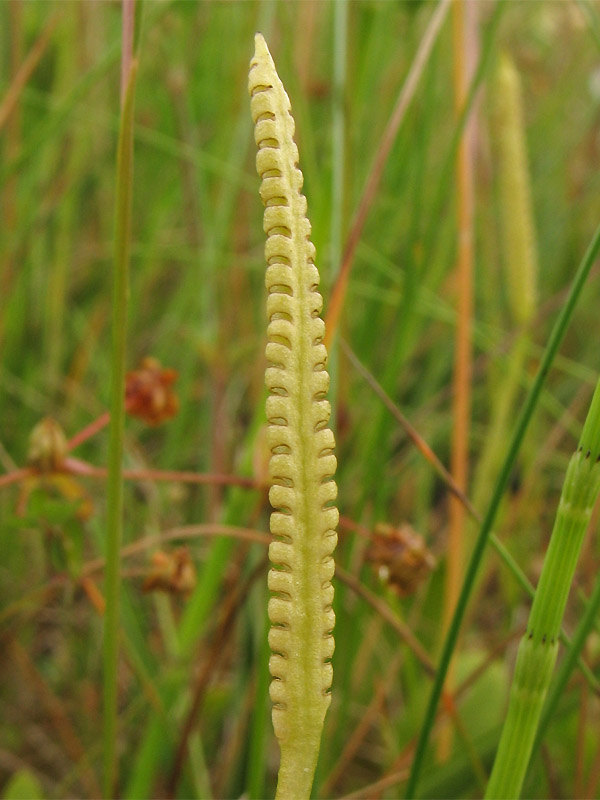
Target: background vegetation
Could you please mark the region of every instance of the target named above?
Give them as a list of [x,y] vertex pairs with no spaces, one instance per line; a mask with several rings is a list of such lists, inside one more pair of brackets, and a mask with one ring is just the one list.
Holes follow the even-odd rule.
[[[428,2],[147,3],[137,84],[128,369],[149,355],[177,373],[178,413],[156,426],[127,417],[124,540],[123,569],[121,658],[119,669],[118,793],[123,797],[272,797],[278,758],[269,712],[265,542],[268,525],[263,438],[265,307],[262,222],[246,73],[256,30],[264,32],[292,102],[326,313],[342,251],[392,110],[436,6]],[[54,461],[25,472],[31,431],[42,418],[53,417],[70,439],[103,415],[109,404],[111,290],[121,21],[118,3],[14,2],[1,4],[2,90],[0,105],[2,224],[0,275],[0,461],[7,476],[0,485],[0,786],[5,796],[96,797],[101,779],[102,626],[106,479],[99,469],[107,462],[108,432],[102,427],[74,450],[69,472],[56,477]],[[443,636],[449,491],[348,355],[345,341],[445,464],[450,464],[456,299],[457,203],[452,29],[445,20],[399,129],[355,253],[331,360],[341,522],[337,580],[333,702],[327,717],[314,796],[399,797],[410,765]],[[500,50],[509,51],[521,75],[539,266],[535,318],[526,333],[509,423],[516,415],[570,281],[598,222],[600,134],[600,8],[597,3],[477,3],[478,21],[471,46],[483,61],[482,90],[475,102],[475,300],[469,493],[484,512],[510,433],[490,435],[521,331],[515,316],[503,248],[492,73]],[[517,640],[527,619],[529,600],[512,573],[489,550],[454,660],[455,705],[444,703],[419,790],[426,797],[480,797],[502,724]],[[549,378],[494,530],[535,584],[567,467],[598,374],[598,269],[594,270]],[[588,682],[576,671],[530,771],[524,794],[530,797],[597,797],[600,790],[600,705]],[[567,612],[566,629],[573,630],[599,568],[597,536],[589,536]],[[403,544],[374,554],[373,531],[380,524],[413,527],[430,550]],[[600,640],[594,631],[585,648],[585,661],[600,678]],[[477,528],[465,522],[467,552]],[[478,481],[485,458],[492,483]]]

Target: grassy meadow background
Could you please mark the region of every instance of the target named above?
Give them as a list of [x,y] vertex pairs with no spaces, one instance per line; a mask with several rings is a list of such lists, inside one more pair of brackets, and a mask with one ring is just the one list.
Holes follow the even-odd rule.
[[[430,2],[205,2],[147,2],[144,6],[135,107],[133,208],[127,370],[151,356],[176,373],[177,414],[155,426],[127,417],[124,466],[138,476],[125,481],[124,548],[122,570],[117,793],[121,798],[273,797],[279,755],[270,720],[265,543],[270,512],[265,491],[264,392],[265,301],[262,215],[246,80],[255,30],[264,32],[292,103],[326,316],[345,242],[394,105],[437,4]],[[314,797],[401,797],[431,686],[431,670],[443,642],[449,491],[347,354],[346,343],[447,466],[451,459],[454,343],[457,324],[457,120],[453,99],[454,53],[450,13],[438,35],[395,139],[357,246],[330,359],[341,522],[336,560],[347,576],[337,582],[333,701],[327,714]],[[109,408],[111,292],[121,44],[120,3],[10,1],[1,4],[0,465],[7,475],[27,466],[32,430],[42,418],[53,417],[70,440]],[[573,276],[600,217],[600,3],[547,2],[476,2],[477,21],[471,47],[482,62],[481,89],[472,108],[474,140],[474,306],[468,493],[485,512],[515,420]],[[102,473],[53,475],[51,468],[41,475],[26,472],[0,483],[0,797],[98,797],[102,780],[102,624],[106,480]],[[443,706],[418,791],[422,797],[481,797],[503,721],[518,639],[525,626],[530,599],[491,548],[484,562],[454,659],[457,723],[451,727]],[[593,269],[528,431],[494,530],[533,583],[537,581],[564,477],[599,372],[599,267]],[[516,318],[503,234],[493,73],[500,52],[509,52],[521,77],[539,270],[534,315],[524,334]],[[525,782],[528,798],[600,796],[600,705],[597,696],[576,670]],[[412,526],[436,562],[429,575],[400,548],[388,570],[398,569],[406,591],[401,597],[372,563],[371,539],[377,524]],[[588,537],[564,623],[572,631],[600,566],[596,529]],[[108,432],[103,426],[73,451],[73,457],[100,469],[107,464]],[[160,558],[183,546],[184,579],[169,592],[148,590],[162,578]],[[600,680],[600,640],[597,630],[588,637],[584,659]],[[478,528],[466,520],[464,550],[467,555]],[[491,435],[503,401],[507,427]]]

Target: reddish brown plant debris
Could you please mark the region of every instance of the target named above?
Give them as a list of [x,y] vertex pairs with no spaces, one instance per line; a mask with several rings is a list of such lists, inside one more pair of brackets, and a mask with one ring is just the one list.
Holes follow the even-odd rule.
[[377,524],[374,530],[372,542],[367,551],[366,558],[376,569],[380,578],[385,581],[399,596],[404,597],[414,593],[420,584],[428,575],[435,566],[435,558],[425,544],[424,539],[407,524],[397,527],[387,524]]
[[170,552],[158,551],[153,554],[151,560],[151,566],[143,585],[143,591],[147,592],[154,591],[162,591],[174,594],[189,594],[194,588],[196,584],[196,570],[187,548],[181,547]]
[[172,417],[177,413],[179,406],[179,401],[172,387],[177,378],[177,372],[170,368],[163,368],[157,360],[151,357],[145,357],[137,369],[126,374],[126,408],[129,414],[140,418],[150,425],[155,426]]

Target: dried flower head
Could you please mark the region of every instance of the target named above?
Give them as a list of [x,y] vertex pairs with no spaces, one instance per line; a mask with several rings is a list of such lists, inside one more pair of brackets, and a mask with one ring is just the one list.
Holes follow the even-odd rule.
[[426,545],[424,540],[408,523],[397,527],[387,524],[377,524],[375,528],[372,542],[367,552],[366,558],[376,569],[380,578],[386,582],[400,597],[406,597],[414,592],[435,566],[436,562],[433,555]]
[[152,555],[150,569],[143,585],[143,592],[161,591],[173,594],[189,594],[196,586],[196,570],[188,549],[184,547],[175,549],[171,552],[157,551]]
[[145,357],[141,362],[139,368],[128,373],[126,377],[126,408],[129,414],[140,418],[150,425],[155,426],[172,417],[177,413],[179,406],[179,401],[172,387],[177,378],[177,372],[170,368],[163,368],[157,360],[151,357]]
[[28,464],[44,473],[61,471],[68,452],[67,438],[61,426],[52,418],[46,417],[37,424],[31,432],[29,441]]

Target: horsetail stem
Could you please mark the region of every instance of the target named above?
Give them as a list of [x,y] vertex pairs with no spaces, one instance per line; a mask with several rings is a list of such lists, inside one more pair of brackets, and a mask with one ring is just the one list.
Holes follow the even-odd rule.
[[331,407],[325,398],[330,381],[325,367],[327,355],[323,341],[325,327],[321,318],[322,298],[317,289],[319,283],[305,197],[300,192],[304,178],[298,167],[298,149],[293,140],[294,126],[288,98],[263,37],[257,34],[248,78],[257,147],[257,171],[262,180],[260,192],[265,207],[267,312],[269,318],[266,381],[269,394],[267,399],[270,493],[273,510],[270,526],[274,539],[268,552],[272,563],[268,583],[272,596],[269,603],[271,657],[273,724],[281,752],[277,798],[309,798],[317,761],[324,718],[330,702],[334,642],[332,634],[335,618],[332,608],[334,563],[332,553],[337,542],[338,510],[330,505],[337,495],[333,432],[327,427]]
[[551,678],[558,650],[558,637],[569,592],[583,540],[600,487],[600,380],[595,391],[577,450],[570,459],[551,538],[533,603],[527,628],[519,648],[511,691],[508,711],[487,792],[485,798],[514,798],[519,796],[533,745],[541,711]]

